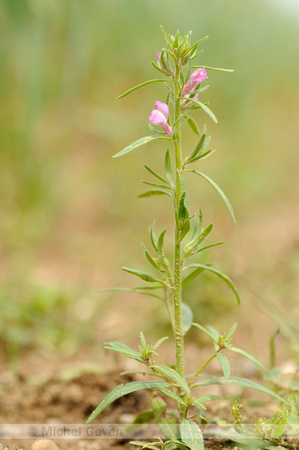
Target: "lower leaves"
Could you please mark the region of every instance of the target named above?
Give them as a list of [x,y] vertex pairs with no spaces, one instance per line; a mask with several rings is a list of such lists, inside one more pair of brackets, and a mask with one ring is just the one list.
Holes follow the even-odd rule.
[[[91,423],[100,413],[112,403],[122,397],[131,393],[142,390],[152,390],[151,409],[138,414],[132,425],[127,428],[127,432],[135,432],[136,428],[155,421],[163,437],[153,442],[139,441],[131,442],[137,447],[152,449],[189,449],[200,450],[204,449],[204,436],[200,426],[207,421],[204,416],[207,402],[219,400],[220,396],[207,393],[206,387],[216,385],[238,386],[258,390],[283,402],[281,410],[273,419],[262,419],[257,422],[254,438],[256,442],[261,443],[271,440],[276,442],[287,429],[291,435],[299,431],[299,418],[294,396],[290,396],[287,402],[280,396],[266,387],[250,380],[231,376],[229,359],[223,354],[223,350],[237,352],[261,367],[260,363],[253,357],[240,349],[232,346],[232,340],[236,327],[235,323],[227,333],[220,334],[217,330],[212,327],[206,328],[193,322],[190,315],[188,327],[192,325],[200,329],[211,339],[215,352],[202,366],[195,374],[182,377],[173,366],[157,364],[150,359],[158,356],[156,350],[168,337],[162,338],[152,345],[147,343],[143,333],[140,333],[141,344],[139,348],[139,352],[126,345],[116,342],[110,342],[105,345],[106,348],[125,355],[130,358],[146,365],[147,369],[143,371],[128,372],[158,377],[158,380],[135,381],[119,385],[108,394],[88,418],[87,423]],[[237,442],[246,442],[246,434],[242,428],[243,422],[238,407],[234,407],[233,412],[236,422],[236,429],[241,433],[236,438],[235,433],[229,435],[227,430],[220,430],[219,435],[225,436]],[[220,377],[201,373],[214,357],[217,357],[223,372],[224,376]],[[193,397],[192,393],[194,388],[204,388],[203,395]],[[222,427],[227,425],[223,422],[218,422]]]

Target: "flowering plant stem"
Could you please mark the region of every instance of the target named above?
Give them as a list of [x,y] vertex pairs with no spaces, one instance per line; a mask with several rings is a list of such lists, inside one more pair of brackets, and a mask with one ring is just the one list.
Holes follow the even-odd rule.
[[[195,262],[185,266],[185,260],[224,242],[202,245],[213,228],[212,223],[204,229],[201,211],[190,215],[184,174],[188,172],[198,175],[209,183],[220,195],[234,220],[234,214],[229,201],[218,185],[207,174],[185,167],[200,162],[213,153],[212,149],[206,150],[210,140],[205,125],[201,134],[195,121],[189,114],[201,110],[206,113],[217,123],[216,117],[206,104],[199,100],[199,94],[205,90],[199,86],[208,77],[204,67],[192,66],[192,61],[202,52],[196,53],[198,45],[202,40],[191,46],[190,40],[191,32],[183,38],[178,30],[175,36],[168,35],[163,31],[168,47],[157,54],[158,64],[152,63],[156,70],[170,78],[172,89],[166,84],[168,91],[166,103],[156,100],[154,109],[148,118],[152,135],[141,138],[126,147],[113,157],[122,156],[154,140],[162,139],[172,143],[174,152],[172,156],[166,149],[165,160],[165,177],[145,164],[146,169],[154,178],[153,182],[143,181],[148,185],[155,188],[143,193],[140,197],[163,195],[170,197],[173,203],[175,226],[172,258],[168,259],[164,246],[165,229],[158,237],[154,231],[154,222],[150,228],[150,237],[154,253],[152,254],[142,245],[144,255],[155,274],[124,267],[125,271],[150,284],[133,288],[116,288],[109,290],[121,290],[144,294],[162,301],[166,306],[174,334],[176,363],[167,366],[158,364],[152,358],[158,356],[156,349],[167,337],[161,338],[153,345],[147,343],[144,335],[141,331],[139,352],[119,342],[107,342],[105,348],[125,355],[144,365],[145,369],[137,373],[154,376],[155,380],[135,381],[120,385],[111,391],[91,414],[86,422],[91,423],[107,406],[122,396],[143,389],[157,390],[151,401],[152,410],[141,413],[135,418],[135,424],[143,424],[155,419],[159,425],[167,441],[158,440],[155,444],[138,441],[133,444],[140,447],[167,450],[184,449],[201,450],[205,447],[199,424],[207,422],[202,412],[206,409],[204,403],[220,399],[217,395],[207,393],[204,387],[204,395],[194,398],[191,389],[216,384],[227,384],[253,388],[281,399],[278,395],[260,385],[241,378],[232,378],[229,360],[221,351],[229,350],[242,355],[263,369],[262,364],[246,352],[233,346],[231,342],[237,325],[233,325],[227,333],[221,334],[212,327],[204,327],[200,324],[193,322],[193,314],[189,305],[182,301],[182,288],[194,280],[204,272],[212,273],[222,280],[231,288],[239,304],[239,295],[231,279],[210,264]],[[185,375],[184,336],[191,327],[196,327],[208,336],[214,347],[211,357],[206,360],[194,374]],[[191,153],[183,159],[181,130],[187,123],[195,133],[198,141]],[[202,372],[212,360],[217,358],[224,377],[216,377],[209,375],[204,380]],[[125,93],[121,97],[150,84],[165,81],[160,79],[154,79],[136,86]],[[168,410],[168,406],[160,394],[175,402],[177,410]],[[172,110],[169,118],[169,104]],[[176,174],[171,171],[174,165]],[[185,271],[192,270],[187,276]]]
[[[173,294],[174,302],[175,332],[176,358],[176,364],[178,373],[184,378],[184,338],[182,326],[182,314],[181,310],[182,298],[182,256],[179,225],[178,220],[178,216],[180,199],[182,194],[181,189],[181,185],[179,176],[182,166],[181,128],[179,130],[173,133],[174,146],[175,150],[176,185],[175,186],[175,210],[175,234],[174,257],[174,290]],[[178,64],[176,65],[175,80],[175,122],[179,123],[180,115],[180,91],[179,80],[180,68]]]

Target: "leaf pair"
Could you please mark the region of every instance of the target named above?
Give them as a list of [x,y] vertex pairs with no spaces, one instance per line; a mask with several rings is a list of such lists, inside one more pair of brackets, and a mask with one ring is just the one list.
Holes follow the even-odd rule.
[[[191,240],[184,248],[184,256],[187,257],[191,255],[193,255],[203,250],[204,248],[200,249],[200,245],[210,233],[211,232],[213,228],[213,224],[211,224],[203,230],[201,226],[199,229],[199,222],[198,217],[199,216],[195,215],[194,222],[193,234]],[[221,244],[219,243],[215,244],[213,244],[209,246],[209,247]]]
[[207,147],[210,141],[210,136],[206,138],[206,130],[205,130],[194,149],[192,153],[186,158],[184,162],[184,166],[191,163],[195,162],[206,157],[210,154],[212,153],[212,149],[205,152],[205,150]]

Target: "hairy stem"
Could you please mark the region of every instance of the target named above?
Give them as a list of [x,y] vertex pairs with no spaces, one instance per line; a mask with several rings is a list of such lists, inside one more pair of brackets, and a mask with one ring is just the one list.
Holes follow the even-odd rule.
[[[176,365],[178,373],[184,378],[184,340],[182,324],[182,315],[181,311],[182,295],[182,280],[181,271],[182,265],[181,244],[179,239],[180,233],[178,219],[179,203],[182,192],[181,191],[181,186],[178,171],[180,171],[182,167],[181,131],[180,130],[174,133],[175,160],[176,176],[176,185],[175,189],[176,201],[175,239],[174,252],[174,306],[175,332],[176,358]],[[180,100],[179,73],[180,69],[178,65],[176,68],[175,83],[175,115],[174,120],[177,122],[180,117]]]

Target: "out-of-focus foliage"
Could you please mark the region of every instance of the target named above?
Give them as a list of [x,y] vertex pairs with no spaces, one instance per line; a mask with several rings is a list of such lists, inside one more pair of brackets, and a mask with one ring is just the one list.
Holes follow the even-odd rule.
[[[298,167],[299,61],[297,55],[299,32],[297,16],[271,2],[261,1],[217,0],[209,1],[187,0],[142,1],[46,0],[2,0],[0,7],[0,91],[1,95],[0,160],[0,264],[2,281],[28,289],[28,283],[50,284],[54,281],[73,286],[104,286],[121,265],[131,264],[133,258],[139,258],[138,241],[145,239],[146,228],[154,217],[159,218],[158,227],[172,222],[165,212],[165,201],[135,200],[136,193],[145,174],[141,171],[145,162],[155,168],[155,159],[162,161],[157,146],[149,146],[119,161],[112,160],[111,156],[128,143],[147,134],[148,116],[156,100],[165,101],[165,91],[161,85],[147,87],[118,102],[116,97],[135,84],[156,76],[150,62],[163,44],[160,22],[168,32],[193,30],[193,42],[209,34],[199,61],[206,65],[233,68],[234,74],[209,72],[210,87],[207,97],[219,120],[217,127],[202,115],[212,136],[212,145],[219,150],[216,158],[203,164],[229,195],[239,219],[245,221],[272,204],[273,211],[285,201],[295,204]],[[204,184],[201,192],[196,191],[192,200],[213,217],[220,217],[226,231],[231,229],[221,204]],[[5,298],[15,302],[13,294],[5,291]],[[225,264],[233,265],[234,258],[230,253]],[[21,294],[15,304],[21,309],[23,300]],[[184,140],[187,146],[193,137],[187,135]]]

